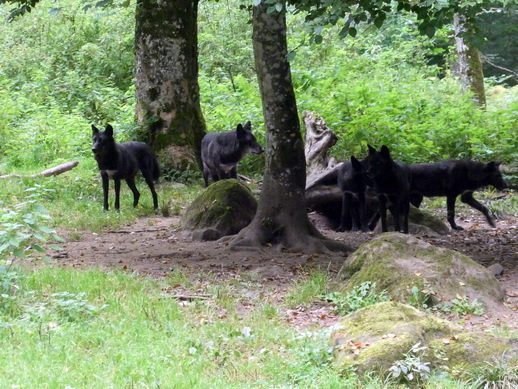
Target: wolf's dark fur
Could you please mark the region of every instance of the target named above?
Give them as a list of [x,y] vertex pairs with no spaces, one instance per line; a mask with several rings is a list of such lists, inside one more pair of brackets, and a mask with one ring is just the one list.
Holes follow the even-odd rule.
[[369,149],[367,175],[372,181],[374,190],[378,194],[379,208],[383,232],[387,232],[387,219],[386,215],[387,206],[394,217],[395,231],[401,231],[401,220],[403,225],[402,229],[404,233],[408,233],[408,223],[411,174],[409,166],[404,163],[396,161],[391,158],[390,152],[387,146],[382,146],[379,152],[370,146]]
[[219,133],[209,133],[203,138],[201,146],[201,154],[203,166],[203,175],[206,187],[208,184],[209,176],[214,182],[222,179],[233,178],[237,178],[237,163],[248,153],[257,155],[263,152],[264,148],[258,144],[255,137],[251,131],[251,124],[249,120],[243,127],[240,123],[235,131],[231,131]]
[[361,161],[352,156],[350,160],[343,163],[340,167],[337,173],[337,179],[338,185],[343,194],[342,210],[340,224],[337,231],[344,231],[349,230],[356,231],[360,230],[364,232],[369,230],[367,225],[366,192],[368,179],[366,175],[366,170]]
[[425,164],[414,164],[409,166],[412,173],[412,180],[411,193],[412,203],[419,206],[424,196],[428,197],[441,196],[446,196],[447,200],[447,219],[453,229],[461,231],[462,227],[456,225],[455,220],[455,203],[457,196],[461,195],[461,201],[482,212],[490,225],[494,227],[495,223],[487,208],[479,202],[473,198],[473,192],[478,189],[490,185],[499,190],[505,189],[507,185],[503,179],[499,168],[500,162],[491,162],[486,164],[479,162],[463,160],[445,160],[440,162]]
[[140,194],[135,185],[135,177],[139,169],[152,193],[154,209],[158,209],[158,201],[153,181],[158,179],[160,172],[159,165],[154,153],[150,147],[146,144],[141,142],[136,142],[116,143],[113,134],[113,129],[111,125],[107,125],[105,131],[101,131],[92,124],[92,141],[93,139],[92,151],[97,162],[101,174],[104,199],[104,211],[109,209],[108,199],[109,183],[110,178],[114,180],[115,196],[115,201],[114,205],[115,209],[119,210],[120,186],[120,180],[125,179],[133,194],[134,198],[134,206],[138,205]]

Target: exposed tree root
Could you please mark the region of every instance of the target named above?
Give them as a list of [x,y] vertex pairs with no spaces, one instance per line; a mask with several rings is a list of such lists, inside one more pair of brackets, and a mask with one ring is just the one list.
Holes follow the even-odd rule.
[[280,251],[285,251],[309,254],[322,253],[339,252],[348,253],[352,251],[350,247],[340,242],[329,239],[324,236],[308,220],[308,225],[303,227],[299,226],[279,226],[273,230],[264,224],[253,222],[247,227],[240,231],[240,233],[228,240],[232,250],[256,250],[262,248],[273,246]]

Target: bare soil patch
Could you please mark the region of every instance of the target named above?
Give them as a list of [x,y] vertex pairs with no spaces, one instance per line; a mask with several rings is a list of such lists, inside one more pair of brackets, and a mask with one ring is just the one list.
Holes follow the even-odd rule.
[[[143,218],[122,228],[100,234],[83,231],[78,241],[68,241],[60,246],[65,250],[52,253],[58,265],[76,267],[99,267],[105,269],[118,269],[152,277],[165,277],[177,268],[195,275],[200,279],[210,276],[226,283],[231,278],[259,284],[256,294],[260,294],[267,290],[281,302],[286,291],[296,280],[301,279],[313,268],[327,269],[332,273],[337,273],[346,258],[346,254],[316,255],[306,255],[280,251],[269,247],[256,251],[232,251],[226,243],[193,241],[189,234],[179,229],[180,218],[176,216]],[[480,215],[473,213],[458,220],[458,224],[464,227],[465,231],[453,231],[448,235],[439,237],[419,236],[424,240],[436,246],[449,248],[466,254],[485,267],[499,262],[505,270],[499,280],[506,291],[506,299],[499,310],[483,316],[450,317],[450,319],[469,327],[492,327],[496,325],[504,325],[512,329],[518,329],[518,218],[511,218],[497,221],[497,228],[489,227]],[[300,307],[283,312],[286,320],[296,326],[333,324],[338,318],[329,305],[321,304],[313,307]],[[311,217],[320,230],[327,236],[347,244],[354,249],[364,242],[374,238],[373,234],[353,232],[339,233],[328,228],[314,213]],[[242,301],[245,306],[260,302],[265,294]]]

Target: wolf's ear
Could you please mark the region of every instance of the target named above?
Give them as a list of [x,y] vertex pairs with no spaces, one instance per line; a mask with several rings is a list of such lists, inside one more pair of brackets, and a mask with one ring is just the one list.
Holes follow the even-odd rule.
[[245,125],[244,124],[244,129],[248,131],[251,131],[251,121],[247,121]]
[[113,137],[113,127],[109,124],[108,123],[105,129],[105,132],[107,136]]
[[502,162],[500,161],[493,161],[486,164],[486,169],[489,170],[493,170],[498,169]]
[[390,152],[388,147],[384,145],[381,148],[380,152],[382,156],[386,158],[390,158]]
[[369,155],[371,155],[375,153],[376,151],[376,149],[369,145],[368,144]]
[[355,170],[362,170],[363,168],[363,167],[360,161],[353,155],[350,158],[352,165]]
[[238,139],[246,137],[246,134],[247,132],[241,124],[238,124],[237,128],[236,129],[237,137]]
[[91,126],[92,130],[92,135],[94,135],[98,133],[99,131],[99,129],[92,124]]

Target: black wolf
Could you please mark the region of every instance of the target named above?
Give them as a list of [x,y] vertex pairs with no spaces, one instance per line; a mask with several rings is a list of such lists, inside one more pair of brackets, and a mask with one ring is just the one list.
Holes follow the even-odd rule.
[[366,174],[372,181],[373,189],[378,194],[379,208],[379,214],[381,218],[382,228],[383,233],[387,231],[387,219],[386,215],[387,205],[394,218],[395,231],[401,231],[401,220],[403,225],[402,229],[404,233],[408,233],[408,226],[411,174],[409,166],[403,162],[395,161],[391,158],[390,152],[387,146],[382,146],[379,152],[369,146],[369,154],[366,161],[368,165]]
[[104,199],[104,211],[109,209],[108,199],[109,183],[110,178],[114,180],[115,196],[115,201],[114,205],[115,209],[119,210],[120,180],[125,179],[133,194],[134,198],[133,206],[137,206],[139,200],[140,194],[135,185],[135,177],[139,169],[152,193],[154,209],[158,209],[158,200],[153,181],[158,179],[160,172],[159,165],[155,155],[151,148],[147,144],[140,142],[128,142],[117,144],[113,136],[113,129],[111,125],[107,125],[105,131],[101,131],[92,124],[92,141],[93,139],[92,151],[97,162],[101,174]]
[[445,160],[434,163],[409,165],[412,175],[411,198],[413,204],[419,206],[423,197],[446,196],[447,200],[447,217],[452,229],[457,230],[464,229],[455,223],[455,203],[457,196],[461,195],[461,201],[482,212],[491,226],[495,227],[495,223],[487,208],[473,197],[474,190],[490,185],[494,186],[497,190],[503,190],[508,186],[504,180],[499,169],[500,162],[491,162],[486,164],[479,162],[464,160]]
[[214,181],[230,178],[237,178],[237,163],[248,153],[257,155],[264,152],[264,148],[258,144],[256,139],[251,130],[251,123],[249,120],[243,127],[240,123],[235,131],[231,131],[219,133],[209,133],[204,136],[201,145],[201,154],[203,166],[203,175],[206,187],[208,185],[209,176]]
[[343,194],[342,209],[340,223],[337,231],[344,231],[349,230],[356,231],[360,230],[364,232],[369,231],[367,224],[367,213],[366,194],[368,179],[366,175],[366,169],[362,163],[364,161],[360,161],[351,155],[350,161],[343,162],[337,173],[337,179],[338,185]]

